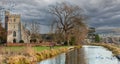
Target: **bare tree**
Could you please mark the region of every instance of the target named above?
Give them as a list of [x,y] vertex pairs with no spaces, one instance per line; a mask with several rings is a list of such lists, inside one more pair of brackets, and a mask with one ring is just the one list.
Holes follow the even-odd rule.
[[40,40],[41,39],[40,32],[40,24],[36,22],[31,22],[33,23],[27,23],[27,28],[28,26],[27,30],[28,29],[30,33],[30,39],[34,41],[34,42]]
[[[61,36],[63,37],[66,42],[67,40],[67,44],[70,45],[69,40],[70,42],[70,37],[74,35],[76,38],[79,39],[77,37],[78,36],[84,37],[82,36],[83,34],[82,33],[83,29],[81,29],[86,27],[86,26],[83,22],[84,18],[85,17],[81,14],[82,10],[80,7],[64,3],[60,4],[58,4],[54,6],[51,7],[49,11],[54,17],[55,22],[54,20],[53,25],[55,30],[56,28],[55,32],[56,30],[58,34],[63,34]],[[77,34],[79,33],[79,30],[81,34]],[[75,34],[78,35],[76,36],[75,35]]]

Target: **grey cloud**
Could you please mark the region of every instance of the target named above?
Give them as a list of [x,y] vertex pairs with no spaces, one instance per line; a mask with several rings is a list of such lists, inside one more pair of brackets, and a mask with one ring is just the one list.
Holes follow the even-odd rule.
[[[99,28],[101,28],[102,30],[103,27],[107,29],[109,27],[107,26],[116,28],[120,27],[120,6],[119,8],[120,4],[120,0],[59,0],[59,1],[57,0],[8,0],[11,1],[11,3],[15,3],[15,7],[13,7],[12,12],[21,14],[22,18],[22,20],[23,22],[28,21],[28,22],[31,21],[37,21],[43,24],[47,24],[51,23],[52,19],[52,17],[46,12],[44,11],[48,9],[49,5],[52,5],[56,3],[64,2],[68,2],[74,5],[78,5],[79,6],[84,10],[84,14],[88,16],[89,18],[87,20],[87,24],[94,27]],[[0,1],[0,6],[2,6],[4,5],[1,5],[1,3],[9,1],[7,0],[1,0]],[[7,5],[6,5],[3,7],[7,8],[11,5],[9,4]],[[50,20],[51,18],[51,22]]]

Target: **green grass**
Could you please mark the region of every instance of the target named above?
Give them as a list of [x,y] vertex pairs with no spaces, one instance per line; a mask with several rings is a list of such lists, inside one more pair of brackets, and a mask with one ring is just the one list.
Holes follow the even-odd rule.
[[38,47],[32,47],[33,49],[37,51],[41,51],[50,49],[50,47],[40,46]]
[[[40,46],[38,47],[33,47],[34,50],[38,51],[49,50],[50,48],[51,47]],[[57,49],[63,47],[67,48],[68,47],[70,46],[54,46],[53,49]]]
[[[42,46],[38,46],[36,47],[32,47],[35,51],[39,51],[48,50],[50,49],[50,47]],[[6,50],[9,50],[7,49],[17,51],[21,50],[25,48],[24,46],[20,47],[14,46],[12,47],[5,47]],[[53,49],[57,49],[63,47],[70,47],[68,46],[54,46]]]

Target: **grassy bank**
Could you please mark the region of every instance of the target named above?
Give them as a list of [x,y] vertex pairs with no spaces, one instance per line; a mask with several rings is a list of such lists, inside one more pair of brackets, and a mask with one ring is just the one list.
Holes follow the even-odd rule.
[[41,61],[45,59],[53,57],[57,55],[68,51],[68,47],[66,46],[57,46],[52,49],[49,48],[51,47],[1,47],[0,52],[0,61],[1,63],[0,64],[4,64],[2,63],[9,64],[36,64],[36,63]]

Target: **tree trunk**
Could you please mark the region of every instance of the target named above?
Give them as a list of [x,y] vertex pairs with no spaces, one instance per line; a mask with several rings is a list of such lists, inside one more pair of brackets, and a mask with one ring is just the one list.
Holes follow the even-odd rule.
[[70,46],[69,40],[67,40],[67,45]]

